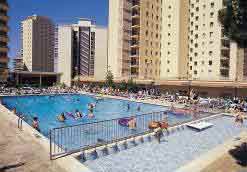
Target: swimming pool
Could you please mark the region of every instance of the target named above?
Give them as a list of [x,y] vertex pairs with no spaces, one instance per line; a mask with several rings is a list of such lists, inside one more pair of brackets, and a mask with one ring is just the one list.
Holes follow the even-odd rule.
[[[17,113],[21,113],[25,117],[25,121],[31,124],[33,117],[38,117],[41,133],[47,137],[50,129],[59,127],[75,125],[83,123],[88,123],[107,120],[125,117],[143,114],[145,113],[163,111],[167,110],[167,107],[154,105],[150,104],[138,103],[133,101],[129,101],[116,99],[105,98],[99,99],[97,97],[93,96],[77,94],[73,94],[69,95],[57,95],[35,96],[18,96],[2,97],[2,103],[10,110],[16,107]],[[94,111],[95,118],[91,119],[85,118],[77,120],[70,118],[68,118],[63,124],[57,120],[57,116],[63,112],[72,112],[74,113],[76,109],[85,114],[89,113],[88,112],[88,103],[93,103],[97,105]],[[169,123],[172,124],[185,121],[192,119],[192,116],[178,116],[169,114],[168,119]],[[130,105],[130,109],[127,108],[128,104]],[[138,106],[140,106],[140,111],[138,111]]]

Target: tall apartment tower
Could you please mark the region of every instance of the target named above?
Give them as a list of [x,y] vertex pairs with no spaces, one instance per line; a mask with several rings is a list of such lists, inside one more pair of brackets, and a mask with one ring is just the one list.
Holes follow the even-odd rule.
[[1,0],[0,3],[0,12],[1,10],[0,17],[0,54],[0,83],[6,81],[8,77],[8,31],[9,29],[7,25],[8,25],[8,20],[9,18],[7,13],[8,13],[9,6],[8,5],[7,0]]
[[[107,46],[107,41],[106,37],[107,35],[106,28],[98,28],[91,20],[85,19],[80,19],[78,24],[68,25],[63,25],[58,27],[58,72],[62,73],[61,82],[65,83],[66,85],[70,85],[73,77],[77,76],[94,77],[95,73],[95,65],[96,55],[101,57],[101,67],[97,60],[97,66],[102,68],[102,72],[104,68],[106,74]],[[101,47],[97,49],[101,51],[96,51],[96,46]],[[96,40],[96,35],[98,32],[97,38]],[[97,39],[98,44],[95,43]],[[97,76],[100,77],[98,73],[97,72]]]
[[162,4],[162,0],[109,0],[109,17],[108,50],[108,69],[111,70],[115,78],[125,78],[148,79],[158,79],[160,76],[161,42]]
[[189,9],[189,0],[163,0],[162,9],[162,30],[161,53],[161,65],[160,69],[161,69],[160,79],[187,79],[188,72],[187,67],[188,69],[188,31]]
[[222,31],[222,27],[218,20],[218,11],[223,8],[225,4],[225,0],[199,0],[190,0],[189,9],[190,13],[189,22],[189,79],[198,80],[236,80],[237,70],[243,71],[243,69],[237,67],[237,46],[224,36]]
[[52,21],[47,17],[46,17],[34,15],[33,16],[27,17],[27,19],[23,21],[21,27],[22,27],[21,31],[22,49],[22,53],[24,65],[27,70],[31,72],[33,71],[48,72],[53,72],[54,70],[54,41],[55,27]]

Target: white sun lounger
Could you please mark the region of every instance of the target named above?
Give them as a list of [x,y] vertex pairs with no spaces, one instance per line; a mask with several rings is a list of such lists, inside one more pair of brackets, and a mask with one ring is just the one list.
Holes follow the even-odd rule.
[[211,127],[214,125],[212,123],[204,122],[198,122],[200,123],[187,124],[188,128],[189,127],[200,131]]

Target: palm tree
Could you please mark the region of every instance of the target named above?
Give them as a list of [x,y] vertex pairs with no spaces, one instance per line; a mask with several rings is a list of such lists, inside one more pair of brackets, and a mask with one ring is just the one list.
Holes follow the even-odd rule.
[[225,5],[225,7],[219,11],[219,16],[218,18],[223,28],[223,34],[227,37],[232,41],[236,42],[238,46],[237,71],[236,77],[236,81],[240,79],[239,76],[239,71],[242,71],[245,59],[245,57],[247,61],[247,1],[245,0],[223,0]]

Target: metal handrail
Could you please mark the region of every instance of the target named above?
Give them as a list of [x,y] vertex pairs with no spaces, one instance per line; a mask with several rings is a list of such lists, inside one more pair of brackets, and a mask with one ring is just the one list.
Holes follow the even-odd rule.
[[[196,118],[185,120],[187,121],[170,123],[169,122],[167,113],[170,111],[164,111],[148,113],[134,116],[124,117],[126,119],[136,118],[136,129],[134,130],[128,127],[124,127],[119,124],[119,120],[124,119],[122,118],[118,118],[114,119],[95,122],[80,124],[69,126],[60,127],[51,129],[49,133],[50,143],[50,159],[54,159],[65,156],[82,151],[111,143],[116,142],[141,135],[151,132],[147,125],[152,121],[161,121],[166,120],[169,124],[169,127],[173,127],[179,125],[190,122],[196,119],[201,119],[210,116],[215,115],[215,113],[207,113]],[[204,112],[199,112],[202,114]]]
[[[140,135],[149,131],[148,124],[152,121],[158,121],[167,120],[167,111],[163,111],[159,112],[154,112],[146,114],[114,119],[95,122],[75,125],[71,126],[67,126],[56,128],[51,129],[49,133],[50,143],[50,158],[54,160],[54,157],[63,156],[78,152],[82,150],[85,150],[92,147],[96,147],[101,145],[111,143],[115,141],[124,139],[125,138],[134,137]],[[126,126],[121,126],[118,122],[122,119],[133,119],[133,117],[136,121],[136,128],[132,129]]]

